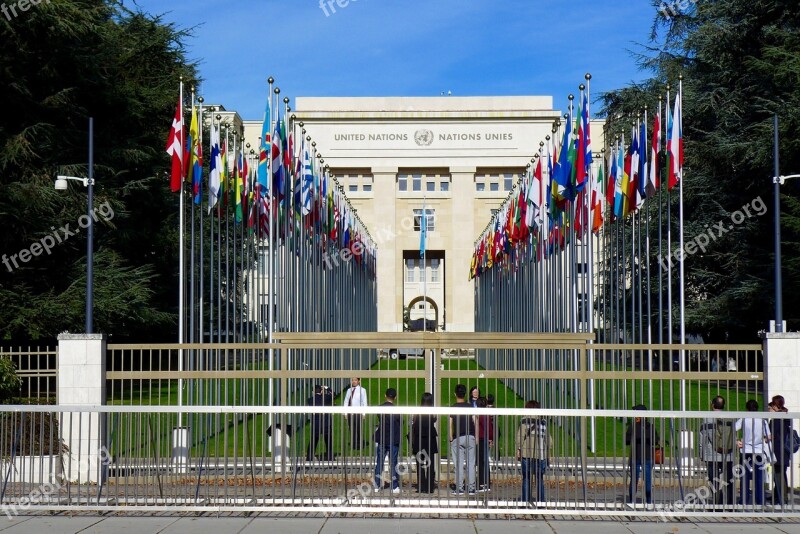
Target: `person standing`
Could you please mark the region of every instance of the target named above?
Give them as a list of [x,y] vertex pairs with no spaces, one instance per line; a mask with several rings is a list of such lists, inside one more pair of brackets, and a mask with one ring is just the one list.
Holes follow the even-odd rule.
[[[333,461],[332,430],[332,415],[329,413],[313,413],[311,420],[311,430],[309,443],[306,456],[306,461],[310,462],[316,459],[316,450],[320,437],[324,441],[326,449],[325,459],[328,461]],[[333,394],[327,386],[319,385],[315,385],[314,394],[308,401],[307,405],[316,407],[333,405]]]
[[473,386],[470,390],[469,398],[468,400],[472,407],[477,408],[478,404],[477,402],[480,395],[480,391],[478,386]]
[[[436,471],[435,456],[438,452],[438,435],[436,425],[437,416],[417,414],[412,417],[410,433],[411,448],[416,460],[417,472],[417,487],[419,493],[433,493],[436,487],[437,476]],[[427,392],[422,395],[421,407],[433,407],[433,395]]]
[[[742,454],[742,464],[744,468],[744,476],[741,486],[741,504],[748,505],[753,504],[753,492],[755,492],[755,505],[764,505],[764,471],[768,462],[767,451],[767,442],[772,439],[766,419],[754,417],[736,420],[735,431],[742,431],[742,439],[737,442]],[[745,405],[747,412],[759,412],[759,405],[756,400],[750,398]]]
[[[772,435],[771,447],[774,453],[775,461],[773,467],[773,484],[774,490],[773,505],[781,505],[787,503],[788,491],[789,486],[786,469],[791,465],[792,456],[791,441],[793,437],[792,419],[779,419],[775,418],[770,421],[770,431]],[[772,397],[769,407],[771,413],[788,413],[783,396],[777,395]]]
[[[636,504],[635,496],[641,471],[644,479],[645,491],[645,505],[647,509],[651,509],[653,505],[652,486],[652,476],[655,447],[659,440],[658,434],[651,421],[642,416],[637,416],[627,429],[625,439],[625,444],[631,447],[629,461],[629,465],[631,473],[631,480],[627,502],[632,505]],[[646,405],[640,404],[633,407],[633,410],[647,410]]]
[[[732,506],[734,502],[733,458],[735,447],[735,437],[734,422],[729,419],[717,418],[703,418],[699,434],[699,445],[701,459],[706,463],[709,488],[715,493],[715,503]],[[711,410],[719,412],[723,411],[725,407],[725,398],[718,396],[711,401]]]
[[[476,470],[476,416],[466,415],[451,415],[449,422],[449,437],[451,453],[454,457],[455,475],[455,488],[452,493],[457,496],[466,493],[474,495],[476,490],[475,486]],[[455,389],[456,403],[451,406],[455,408],[472,408],[472,405],[465,400],[467,389],[463,384],[458,384]],[[466,488],[465,485],[465,475],[466,471]]]
[[[487,492],[491,491],[490,484],[490,471],[489,452],[493,442],[494,430],[494,425],[493,416],[487,413],[486,416],[482,414],[478,416],[477,457],[477,476],[478,492]],[[477,402],[478,408],[488,408],[487,399],[483,397],[479,397]]]
[[[526,416],[522,418],[516,433],[516,457],[521,462],[522,480],[522,503],[531,503],[530,481],[532,476],[536,476],[537,494],[537,502],[543,503],[545,499],[544,475],[549,465],[552,452],[553,442],[548,429],[547,420],[543,417]],[[531,410],[540,409],[540,403],[535,400],[528,400],[525,405],[525,409]]]
[[[361,385],[360,378],[355,377],[351,379],[351,386],[347,391],[343,402],[345,407],[364,407],[368,406],[368,398],[366,390]],[[362,446],[368,446],[367,442],[363,440],[362,435],[364,414],[357,413],[355,414],[348,414],[344,417],[347,420],[351,435],[351,446],[353,450],[361,450]]]
[[402,428],[402,414],[396,413],[392,410],[396,401],[397,393],[394,388],[388,388],[385,393],[385,402],[380,405],[389,408],[388,412],[379,415],[378,427],[376,429],[374,437],[376,444],[376,464],[374,476],[375,492],[379,492],[383,487],[382,475],[385,458],[389,455],[392,494],[400,494],[400,488],[398,466],[398,460]]

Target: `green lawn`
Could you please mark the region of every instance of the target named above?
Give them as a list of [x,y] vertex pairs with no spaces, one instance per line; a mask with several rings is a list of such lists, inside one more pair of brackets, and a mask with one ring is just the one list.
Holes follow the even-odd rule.
[[[252,415],[246,418],[233,413],[212,416],[194,415],[191,424],[195,432],[193,455],[201,455],[205,449],[210,456],[224,455],[240,457],[253,451],[262,452],[268,439],[266,432],[270,423],[266,415]],[[109,420],[109,432],[116,450],[132,456],[163,456],[170,453],[170,430],[178,424],[175,414],[122,414]],[[679,381],[635,380],[594,380],[594,390],[598,409],[626,409],[643,402],[652,410],[679,410],[680,386]],[[438,405],[448,406],[454,402],[453,391],[457,383],[479,386],[482,392],[495,394],[497,407],[523,407],[525,400],[498,379],[481,377],[482,368],[472,359],[452,359],[443,361],[444,371],[457,371],[463,378],[441,379],[441,389],[435,396]],[[210,380],[203,389],[194,385],[193,397],[207,399],[207,404],[215,404],[218,397],[221,404],[240,405],[242,397],[249,400],[248,405],[256,405],[267,396],[266,384],[257,385],[255,380]],[[759,397],[756,392],[727,382],[712,384],[686,381],[687,412],[706,409],[715,395],[724,394],[730,410],[743,410],[747,399]],[[121,405],[176,405],[178,400],[178,381],[159,381],[123,391],[115,390],[108,404]],[[362,385],[367,389],[370,406],[383,403],[385,388],[392,387],[398,390],[398,405],[417,405],[426,389],[424,378],[363,378]],[[624,456],[624,442],[625,422],[614,418],[599,416],[595,418],[595,456]],[[534,391],[544,407],[576,406],[574,382],[561,380],[526,380],[529,391]],[[557,455],[573,457],[580,455],[578,419],[551,422]],[[514,433],[519,422],[501,418],[497,423],[499,440],[495,446],[501,456],[514,456]],[[424,361],[420,359],[396,360],[381,359],[372,366],[374,371],[424,371]],[[333,416],[333,439],[335,454],[342,454],[349,443],[349,430],[343,416]],[[304,448],[310,431],[303,416],[287,416],[280,423],[303,427],[303,432],[295,438]],[[440,421],[440,451],[448,451],[446,421],[444,417]],[[364,425],[364,436],[370,440],[377,422],[376,416],[368,416]],[[665,442],[674,443],[672,427],[665,422],[658,430]],[[345,395],[343,390],[336,393],[335,404],[340,406]],[[296,399],[302,404],[306,393],[298,393]],[[403,454],[408,454],[407,443],[403,440]],[[184,392],[184,401],[188,404],[188,386]],[[407,421],[402,433],[407,433]]]

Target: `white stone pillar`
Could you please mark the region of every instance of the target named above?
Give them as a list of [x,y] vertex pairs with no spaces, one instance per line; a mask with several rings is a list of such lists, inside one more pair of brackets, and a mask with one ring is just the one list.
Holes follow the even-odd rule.
[[[766,399],[767,403],[774,395],[782,395],[790,412],[800,414],[800,332],[776,333],[768,333],[763,334],[764,374]],[[789,483],[795,487],[800,486],[800,454],[795,454],[789,476]],[[797,419],[793,419],[793,429],[800,431],[800,426]]]
[[102,334],[61,334],[57,337],[59,342],[58,363],[58,401],[60,406],[85,406],[87,411],[81,412],[65,412],[60,423],[60,435],[69,452],[64,457],[64,477],[74,483],[99,483],[106,477],[103,462],[109,457],[105,447],[106,428],[105,415],[92,412],[90,407],[105,405],[106,401],[105,377],[106,373],[106,337]]

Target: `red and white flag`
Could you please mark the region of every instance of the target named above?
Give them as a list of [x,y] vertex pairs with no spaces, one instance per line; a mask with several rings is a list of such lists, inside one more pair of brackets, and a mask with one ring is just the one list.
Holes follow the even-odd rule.
[[174,193],[180,191],[183,173],[183,142],[184,136],[181,109],[180,104],[176,110],[171,129],[167,142],[166,151],[172,158],[171,181],[171,189]]

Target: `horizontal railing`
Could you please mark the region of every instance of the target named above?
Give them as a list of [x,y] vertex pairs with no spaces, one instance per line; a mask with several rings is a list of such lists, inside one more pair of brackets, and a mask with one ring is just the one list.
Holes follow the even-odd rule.
[[[344,407],[236,406],[181,407],[175,406],[0,406],[0,450],[3,456],[1,510],[11,516],[25,510],[295,512],[437,514],[477,513],[656,517],[717,517],[728,509],[728,517],[798,517],[800,510],[789,490],[782,492],[782,507],[766,464],[750,455],[752,445],[774,450],[779,441],[753,441],[792,415],[757,412],[705,412],[425,407],[405,406],[400,398],[395,406]],[[742,420],[736,438],[745,442],[741,451],[733,441],[720,453],[707,447],[717,447],[716,424]],[[376,464],[385,445],[397,444],[398,467],[391,469],[389,458],[376,476]],[[796,454],[785,455],[789,489],[798,483],[791,475]],[[588,452],[585,437],[591,427],[599,453]],[[639,463],[643,472],[631,495],[631,477]],[[424,440],[421,429],[431,423],[438,435]],[[523,475],[528,475],[528,487],[523,497]],[[765,475],[759,488],[756,473]],[[651,478],[649,490],[642,478]]]
[[0,358],[8,358],[13,362],[21,381],[21,385],[18,396],[22,401],[39,404],[52,404],[57,402],[57,361],[58,353],[56,348],[48,347],[30,346],[26,347],[0,347]]

